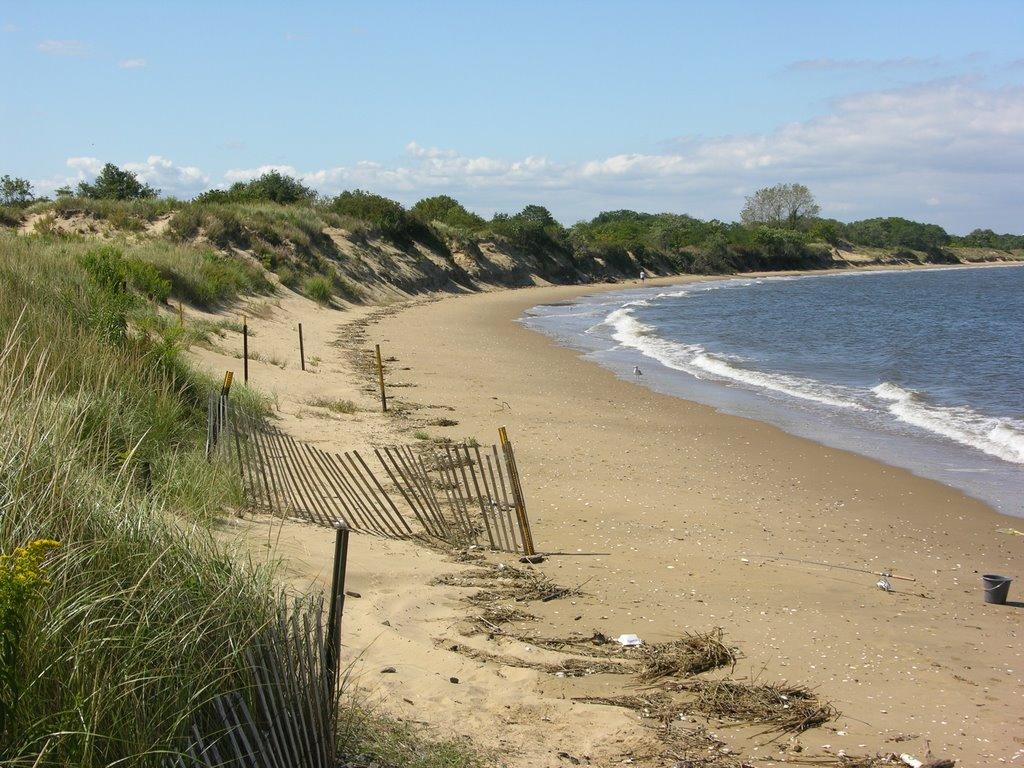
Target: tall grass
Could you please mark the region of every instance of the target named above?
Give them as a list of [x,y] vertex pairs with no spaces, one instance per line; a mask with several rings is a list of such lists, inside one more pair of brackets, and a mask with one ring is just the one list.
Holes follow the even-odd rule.
[[42,567],[48,582],[27,608],[13,676],[16,693],[0,734],[0,763],[7,765],[105,766],[115,764],[158,765],[160,751],[172,748],[207,700],[230,686],[239,669],[239,655],[273,613],[273,589],[268,572],[234,563],[216,547],[205,523],[221,504],[238,502],[237,482],[229,468],[203,461],[203,406],[209,382],[189,368],[174,345],[139,321],[145,302],[104,286],[59,244],[43,249],[5,238],[0,245],[0,551],[8,552],[39,538],[62,542]]
[[[169,295],[209,308],[243,294],[270,293],[272,286],[259,266],[234,257],[219,254],[208,248],[181,245],[161,240],[144,239],[140,240],[113,240],[107,246],[119,250],[130,265],[136,265],[129,278],[143,278],[146,266],[156,271],[157,276],[169,283]],[[88,238],[43,235],[26,237],[0,231],[0,247],[3,253],[2,261],[19,274],[34,273],[37,279],[52,283],[74,277],[63,273],[66,264],[79,260],[97,249],[97,240]],[[146,285],[136,284],[145,293],[149,293]],[[159,300],[165,296],[153,296]]]
[[[36,540],[60,542],[38,568],[39,578],[14,601],[5,600],[4,581],[19,577],[0,560],[0,764],[11,768],[130,766],[163,766],[165,757],[186,744],[190,727],[212,722],[210,704],[231,691],[252,699],[248,651],[267,640],[266,627],[275,621],[278,589],[269,570],[230,558],[215,542],[210,526],[222,509],[241,501],[234,469],[204,459],[206,395],[212,383],[189,367],[180,352],[181,330],[159,319],[144,300],[124,285],[113,256],[84,258],[73,241],[0,235],[0,554],[12,553]],[[381,766],[475,765],[465,748],[394,728],[378,718],[339,734],[339,745],[379,758]],[[235,406],[252,412],[260,403],[242,387]]]

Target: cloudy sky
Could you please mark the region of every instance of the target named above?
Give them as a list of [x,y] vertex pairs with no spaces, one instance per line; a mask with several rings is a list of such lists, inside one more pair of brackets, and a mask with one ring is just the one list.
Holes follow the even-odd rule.
[[846,220],[888,214],[936,222],[960,233],[980,226],[1024,232],[1024,7],[1021,0],[976,2],[595,2],[279,3],[114,3],[49,2],[45,6],[0,0],[0,64],[7,76],[0,92],[0,172],[30,178],[40,194],[91,176],[107,160],[132,169],[165,193],[184,197],[277,167],[328,193],[360,186],[411,203],[425,195],[448,192],[484,215],[542,202],[567,223],[613,208],[685,212],[704,217],[736,219],[745,194],[778,181],[803,181],[816,193],[825,214]]

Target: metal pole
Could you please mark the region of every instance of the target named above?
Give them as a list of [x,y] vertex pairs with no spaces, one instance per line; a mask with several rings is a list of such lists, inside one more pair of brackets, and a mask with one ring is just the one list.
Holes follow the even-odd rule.
[[303,335],[302,324],[301,321],[298,325],[298,331],[300,352],[300,356],[301,370],[305,372],[305,365],[304,348]]
[[243,359],[244,381],[247,384],[249,380],[249,365],[248,342],[248,332],[247,319],[243,316]]
[[375,347],[376,363],[378,372],[378,376],[382,410],[382,412],[387,412],[387,403],[385,391],[384,374],[380,346],[378,343]]
[[340,640],[341,619],[344,605],[348,546],[350,529],[344,522],[339,521],[335,524],[336,535],[334,562],[328,620],[327,646],[328,682],[333,700],[338,678],[341,645]]

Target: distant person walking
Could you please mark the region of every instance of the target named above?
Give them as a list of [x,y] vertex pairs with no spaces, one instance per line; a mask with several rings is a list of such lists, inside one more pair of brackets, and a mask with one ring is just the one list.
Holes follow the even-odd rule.
[[645,285],[646,275],[645,271],[642,268],[639,273],[639,278],[642,285]]

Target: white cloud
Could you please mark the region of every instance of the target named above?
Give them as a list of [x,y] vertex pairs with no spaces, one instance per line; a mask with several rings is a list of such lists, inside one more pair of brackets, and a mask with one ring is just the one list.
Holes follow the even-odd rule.
[[[956,232],[984,226],[1005,231],[1021,231],[1024,193],[1024,87],[988,88],[976,81],[954,80],[841,98],[821,117],[787,124],[767,133],[678,140],[659,153],[628,153],[576,162],[562,162],[538,155],[515,159],[465,155],[449,148],[429,147],[410,141],[400,159],[387,163],[369,160],[308,170],[281,163],[227,171],[215,181],[219,186],[251,179],[272,170],[297,177],[327,195],[358,186],[411,203],[426,195],[448,193],[480,213],[517,210],[529,202],[543,203],[565,222],[615,208],[684,212],[707,218],[736,219],[745,195],[763,185],[795,180],[808,184],[818,197],[824,214],[846,219],[880,215],[899,215],[939,223]],[[125,165],[168,194],[186,196],[211,186],[206,172],[153,155],[144,162]],[[94,175],[102,164],[94,157],[77,157],[67,161],[74,179]],[[38,182],[37,187],[45,192],[60,184]]]
[[228,181],[251,178],[273,168],[296,176],[325,193],[361,186],[411,202],[426,194],[450,193],[481,212],[515,209],[530,201],[544,202],[566,221],[616,207],[685,211],[697,215],[734,219],[746,194],[762,185],[796,180],[810,185],[822,203],[824,214],[852,218],[882,214],[926,218],[957,230],[983,225],[1020,231],[1024,196],[1019,180],[1024,174],[1024,87],[986,88],[973,81],[954,80],[842,98],[824,116],[784,125],[768,133],[700,139],[690,137],[657,154],[630,153],[567,164],[539,156],[515,160],[463,155],[456,151],[408,143],[405,158],[387,165],[371,161],[301,172],[287,165],[229,171]]
[[97,158],[84,156],[68,158],[66,162],[67,167],[76,172],[76,178],[83,179],[89,176],[95,176],[102,169],[103,163]]
[[256,168],[250,169],[229,170],[224,175],[225,180],[231,183],[249,181],[265,174],[275,171],[282,174],[294,177],[298,177],[302,175],[293,167],[289,165],[263,165]]
[[197,167],[177,165],[170,160],[158,155],[151,155],[143,163],[133,162],[125,163],[122,167],[135,173],[139,179],[160,190],[165,195],[188,197],[206,189],[210,182],[210,177]]
[[64,57],[82,57],[88,54],[88,48],[84,42],[76,40],[45,40],[37,44],[37,50],[48,55]]
[[21,28],[17,25],[13,23],[7,22],[2,25],[2,31],[6,33],[14,33],[20,31]]
[[[119,164],[123,168],[130,170],[136,174],[139,179],[161,190],[163,195],[182,197],[190,197],[209,187],[211,178],[196,166],[181,166],[168,159],[158,155],[151,155],[143,162],[130,162]],[[91,181],[101,170],[105,162],[95,157],[81,156],[66,159],[66,165],[71,173],[33,181],[34,187],[42,194],[52,194],[55,189],[64,186],[75,186],[82,181]]]
[[148,65],[146,59],[142,58],[132,58],[120,60],[117,67],[124,69],[137,69],[144,68]]

